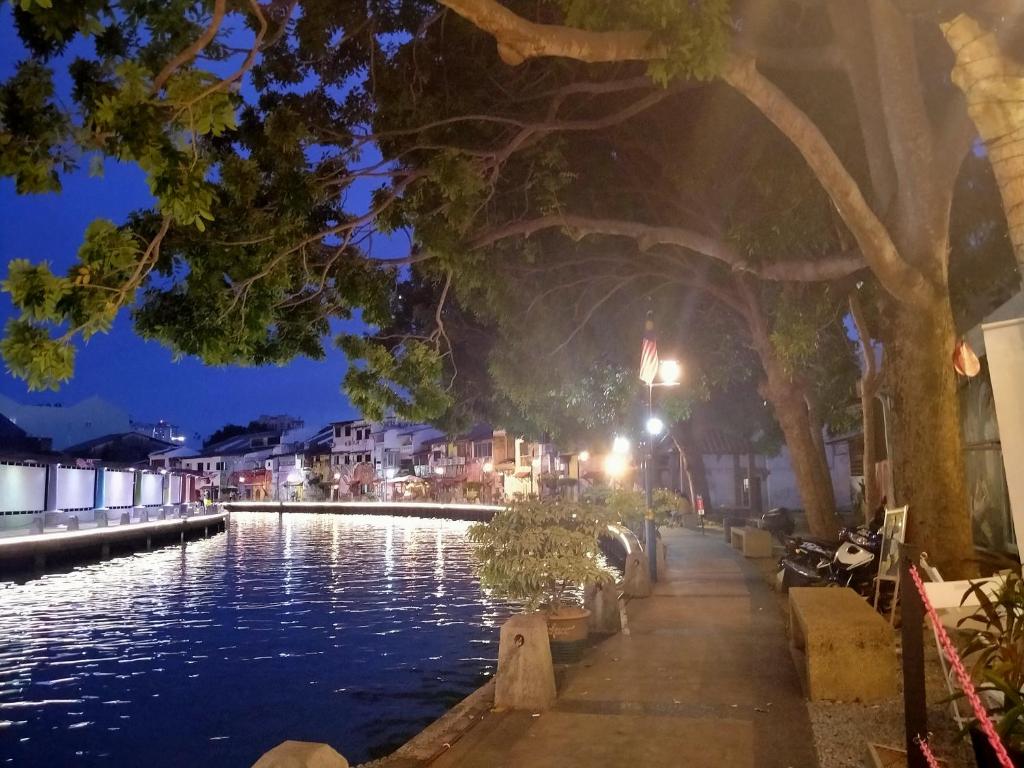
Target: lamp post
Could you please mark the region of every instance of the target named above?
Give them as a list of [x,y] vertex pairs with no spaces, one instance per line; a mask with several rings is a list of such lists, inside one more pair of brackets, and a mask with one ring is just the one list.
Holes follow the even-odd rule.
[[589,450],[582,450],[577,455],[577,472],[576,499],[578,502],[581,498],[582,484],[582,464],[588,461],[590,457]]
[[665,429],[664,421],[653,414],[653,390],[655,386],[678,386],[682,373],[681,365],[676,360],[661,360],[658,366],[657,381],[652,380],[648,385],[648,417],[645,427],[649,438],[644,463],[644,480],[647,511],[645,517],[645,546],[648,553],[650,578],[653,583],[657,580],[657,533],[653,509],[653,473],[656,469],[657,439]]

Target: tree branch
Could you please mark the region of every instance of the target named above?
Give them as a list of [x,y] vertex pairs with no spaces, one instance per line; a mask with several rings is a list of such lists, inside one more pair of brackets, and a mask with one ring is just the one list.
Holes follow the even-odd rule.
[[226,0],[215,0],[213,14],[211,21],[200,37],[173,58],[163,68],[154,80],[153,87],[154,92],[159,92],[176,70],[194,58],[213,41],[222,23],[226,13]]
[[680,247],[714,259],[737,271],[750,272],[763,279],[802,282],[825,281],[845,277],[865,267],[865,262],[857,251],[850,251],[806,262],[790,261],[771,261],[759,267],[750,264],[726,241],[683,228],[651,225],[623,220],[593,218],[574,215],[553,215],[511,223],[481,234],[471,241],[471,247],[480,248],[510,237],[528,236],[547,229],[565,229],[574,240],[590,235],[622,236],[635,240],[643,252],[658,244]]

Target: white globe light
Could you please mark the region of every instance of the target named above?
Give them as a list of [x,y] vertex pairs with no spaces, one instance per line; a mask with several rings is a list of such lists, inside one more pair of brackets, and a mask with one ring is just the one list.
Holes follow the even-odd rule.
[[604,470],[610,477],[615,478],[622,476],[625,472],[627,467],[626,460],[623,455],[614,453],[606,456],[604,463]]
[[582,450],[578,455],[579,461],[584,462],[588,461],[590,458],[590,453],[586,450]]
[[485,462],[482,469],[485,473],[489,473],[493,471],[494,467],[492,462]]
[[658,377],[662,383],[669,384],[674,384],[679,382],[682,376],[682,366],[676,360],[662,360],[659,366]]
[[646,426],[647,432],[653,436],[661,434],[664,429],[664,423],[660,418],[653,416],[647,420]]
[[342,477],[341,476],[340,472],[335,472],[333,476],[334,480],[338,480]]
[[239,479],[239,483],[243,484],[247,481],[246,480],[245,476],[240,476]]
[[624,454],[629,452],[630,448],[630,442],[627,438],[620,436],[616,436],[613,441],[612,449],[615,454]]

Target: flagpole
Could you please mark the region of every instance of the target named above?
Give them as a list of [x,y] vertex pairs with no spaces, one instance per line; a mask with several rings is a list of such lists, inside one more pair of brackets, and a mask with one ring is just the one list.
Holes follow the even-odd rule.
[[[652,583],[657,582],[657,534],[653,510],[653,489],[652,466],[655,456],[655,445],[654,436],[648,430],[647,439],[647,448],[644,467],[644,474],[646,501],[645,528],[645,544],[648,556],[650,579]],[[648,386],[648,421],[653,417],[653,380]]]

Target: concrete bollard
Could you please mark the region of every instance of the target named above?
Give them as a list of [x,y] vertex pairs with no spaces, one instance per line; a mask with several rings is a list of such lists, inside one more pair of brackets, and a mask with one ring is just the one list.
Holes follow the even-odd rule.
[[656,544],[656,570],[659,581],[667,578],[667,545],[659,538]]
[[139,512],[138,521],[141,523],[149,522],[149,514],[148,510],[144,509]]
[[80,529],[79,522],[79,518],[76,516],[68,516],[66,526],[66,531],[77,531]]
[[158,520],[166,520],[167,518],[167,513],[165,509],[161,509],[159,512],[158,516]]
[[96,527],[107,527],[108,521],[107,515],[105,510],[96,510],[94,516],[94,523]]
[[346,759],[327,744],[311,742],[288,740],[275,747],[262,755],[252,768],[349,768],[349,764]]
[[44,524],[43,519],[40,515],[32,519],[31,526],[31,534],[42,534],[44,531]]
[[590,611],[589,623],[590,631],[595,634],[615,634],[621,630],[621,620],[617,586],[611,582],[605,582],[595,583],[591,582],[585,586],[584,595],[584,607]]
[[627,557],[623,585],[623,593],[631,597],[642,598],[650,596],[652,589],[650,578],[648,558],[644,552],[634,552]]
[[538,711],[550,708],[556,699],[555,679],[549,641],[546,616],[540,613],[512,615],[502,626],[500,632],[498,665],[495,681],[495,704],[496,708]]
[[131,525],[131,517],[129,512],[123,512],[120,517],[119,524],[122,525]]

